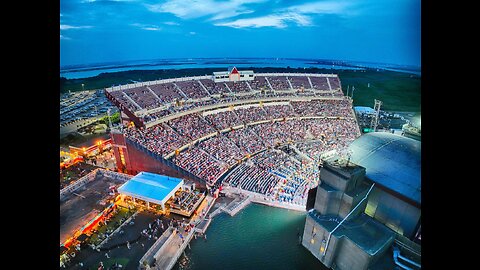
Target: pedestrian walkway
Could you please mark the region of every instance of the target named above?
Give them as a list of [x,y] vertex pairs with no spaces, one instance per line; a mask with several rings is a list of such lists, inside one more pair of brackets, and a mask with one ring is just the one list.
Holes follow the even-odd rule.
[[181,232],[177,233],[174,232],[172,236],[166,244],[165,242],[166,247],[162,248],[160,254],[156,254],[155,258],[156,260],[156,265],[150,269],[155,269],[164,270],[162,269],[170,270],[175,264],[177,260],[182,253],[194,234],[194,230],[192,230],[186,234]]
[[196,227],[200,224],[204,233],[210,222],[205,218],[215,202],[215,198],[207,195],[205,199],[205,203],[202,203],[197,211],[199,214],[194,215],[190,221],[190,223],[195,225],[194,229],[190,230],[189,232],[185,232],[183,228],[181,228],[177,231],[174,231],[171,235],[165,242],[157,251],[154,256],[156,263],[149,269],[169,270],[173,267],[180,256],[193,237],[193,235],[197,232]]

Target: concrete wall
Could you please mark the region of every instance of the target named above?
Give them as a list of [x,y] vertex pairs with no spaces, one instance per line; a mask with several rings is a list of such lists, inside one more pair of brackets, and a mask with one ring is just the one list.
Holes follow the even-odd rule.
[[363,183],[366,172],[365,168],[361,167],[362,168],[359,168],[352,173],[346,189],[346,192],[350,192],[360,187]]
[[359,166],[355,169],[349,168],[349,171],[345,171],[337,168],[333,168],[326,164],[320,171],[320,177],[321,181],[326,183],[336,189],[346,192],[350,192],[362,185],[365,175],[365,168]]
[[336,257],[334,261],[337,270],[364,270],[368,269],[369,263],[370,265],[371,256],[363,251],[348,238],[343,237],[342,243],[338,248],[337,253],[342,255]]
[[[308,250],[319,260],[327,267],[331,267],[334,262],[335,258],[338,253],[338,247],[342,245],[343,239],[338,239],[332,235],[329,243],[326,247],[326,243],[328,239],[329,231],[316,222],[311,217],[307,215],[305,228],[302,240],[302,245]],[[325,256],[323,256],[323,252],[321,249],[322,246],[327,249]],[[313,244],[311,241],[312,237],[314,240]],[[312,229],[315,228],[315,231]]]
[[338,214],[340,207],[342,193],[335,190],[328,190],[321,186],[320,184],[317,188],[317,192],[315,202],[315,209],[323,215],[329,214],[336,215]]
[[176,170],[162,163],[138,149],[133,145],[126,143],[129,158],[129,162],[127,164],[127,168],[130,173],[135,174],[142,171],[150,172],[179,178],[189,178]]
[[[342,197],[340,208],[338,214],[339,215],[341,219],[345,218],[348,214],[365,196],[368,191],[369,186],[365,186],[363,190],[362,191],[355,194],[356,195],[344,193]],[[363,205],[358,206],[356,210],[349,216],[348,220],[352,219],[356,217],[360,214],[363,213],[367,205],[367,200],[366,200],[361,204]]]
[[[318,225],[311,217],[307,215],[304,231],[302,239],[302,245],[310,251],[313,255],[318,259],[322,258],[319,255],[320,249],[322,242],[323,239],[325,239],[324,236],[325,230]],[[314,239],[314,243],[311,242],[312,237]],[[315,231],[313,231],[314,226],[315,227]]]
[[[124,155],[125,161],[126,162],[128,158],[128,157],[125,156],[129,154],[126,151],[125,140],[123,134],[115,132],[111,132],[110,136],[112,140],[112,147],[114,151],[114,154],[116,162],[117,170],[123,172],[126,168],[121,161],[121,158],[120,151],[122,151]],[[122,150],[119,149],[122,148]]]
[[324,167],[320,170],[320,180],[325,183],[337,190],[341,191],[345,191],[347,187],[347,180],[349,179],[346,179],[336,174],[328,168]]

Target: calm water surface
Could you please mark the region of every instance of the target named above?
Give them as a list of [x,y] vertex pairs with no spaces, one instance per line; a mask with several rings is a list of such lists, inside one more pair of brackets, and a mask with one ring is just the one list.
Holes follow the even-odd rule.
[[177,270],[216,269],[229,269],[233,270],[252,269],[327,269],[299,243],[299,235],[302,235],[305,222],[306,213],[276,208],[256,204],[252,204],[232,217],[223,213],[215,217],[207,230],[207,240],[202,238],[192,239],[191,244],[191,249],[186,248],[185,255],[181,257],[173,269]]

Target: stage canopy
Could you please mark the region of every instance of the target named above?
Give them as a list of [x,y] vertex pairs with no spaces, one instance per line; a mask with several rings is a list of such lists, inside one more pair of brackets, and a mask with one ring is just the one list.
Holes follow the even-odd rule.
[[182,179],[165,176],[147,172],[141,172],[133,177],[128,181],[120,187],[118,189],[119,193],[136,198],[149,202],[159,204],[163,207],[170,197],[172,197],[179,188],[181,188],[184,182]]

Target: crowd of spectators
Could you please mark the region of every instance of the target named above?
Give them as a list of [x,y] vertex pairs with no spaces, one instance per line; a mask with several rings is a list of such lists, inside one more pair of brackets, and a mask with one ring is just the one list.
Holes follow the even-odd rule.
[[327,146],[323,141],[319,140],[317,141],[313,141],[305,143],[298,143],[296,146],[299,150],[307,155],[311,158],[316,161],[319,161],[322,154],[327,151],[329,150]]
[[332,91],[334,89],[339,89],[340,87],[340,82],[338,77],[328,77],[329,82],[330,82],[331,87]]
[[238,81],[240,82],[227,82],[225,83],[231,91],[235,93],[250,92],[250,88],[248,87],[247,82],[243,81]]
[[170,206],[174,209],[175,209],[189,213],[193,210],[193,208],[203,196],[203,193],[202,193],[198,191],[177,191],[174,198],[172,203],[170,203]]
[[280,150],[272,149],[261,153],[236,167],[232,172],[227,175],[223,182],[230,186],[266,195],[270,200],[280,202],[285,202],[302,205],[306,204],[308,189],[314,186],[317,182],[319,171],[317,166],[312,162],[306,160],[294,155],[288,154]]
[[143,86],[139,87],[124,90],[125,94],[126,94],[138,105],[143,109],[152,109],[158,107],[162,105],[161,101],[156,98],[147,87]]
[[173,162],[177,165],[188,171],[193,174],[207,181],[207,183],[211,184],[215,183],[218,178],[228,169],[228,165],[215,159],[203,150],[197,147],[192,147],[187,150],[182,152],[177,156],[173,157]]
[[330,89],[328,85],[327,78],[325,77],[319,77],[313,76],[311,77],[310,78],[311,82],[314,89],[319,90],[329,91]]
[[284,76],[270,76],[266,78],[269,80],[268,81],[273,89],[276,90],[291,90],[290,86],[287,81],[287,78]]
[[243,151],[249,154],[255,153],[265,148],[265,146],[262,139],[249,128],[243,128],[241,129],[233,130],[229,132],[224,134],[227,137],[231,140]]
[[[170,153],[192,141],[213,133],[218,135],[201,142],[187,150],[180,153],[173,159],[174,163],[197,176],[213,183],[227,170],[248,154],[253,154],[265,149],[288,143],[298,144],[300,150],[315,160],[319,160],[319,156],[326,151],[334,149],[340,149],[359,136],[355,120],[351,114],[350,101],[342,100],[315,100],[292,102],[287,105],[259,106],[229,110],[209,115],[204,117],[195,113],[182,116],[161,124],[145,129],[130,128],[126,130],[126,136],[130,139],[145,146],[149,150],[162,156]],[[275,121],[269,121],[261,124],[247,125],[242,128],[228,131],[222,134],[217,131],[237,125],[252,123],[258,121],[276,119],[284,117],[303,116],[332,116],[332,118],[295,119]],[[283,188],[284,201],[290,201],[289,195],[293,196],[302,185],[302,181]],[[245,183],[251,189],[266,191],[270,189],[270,184],[264,185],[258,185]],[[302,144],[303,141],[317,141],[312,144]]]
[[252,90],[255,90],[259,91],[264,90],[271,90],[264,76],[255,76],[254,80],[248,81],[248,84],[251,86]]
[[312,88],[308,79],[308,77],[304,76],[293,76],[288,78],[294,90],[295,89],[302,89],[300,88],[306,89],[310,89]]
[[114,91],[110,94],[126,108],[131,112],[134,112],[139,110],[142,109],[136,106],[125,96],[126,94],[122,91]]
[[348,100],[341,99],[343,100],[323,100],[301,101],[292,101],[291,104],[297,114],[303,116],[322,116],[345,117],[353,117],[351,102]]
[[235,112],[241,120],[248,123],[250,122],[254,122],[269,119],[266,112],[265,111],[262,107],[252,107],[244,108],[246,107],[235,109]]
[[149,150],[161,156],[165,155],[177,149],[183,145],[187,143],[187,141],[184,137],[180,135],[171,128],[163,124],[161,124],[145,129],[144,128],[138,129],[133,127],[125,130],[125,135],[127,138],[144,146]]
[[246,190],[259,193],[266,195],[271,193],[273,189],[280,179],[279,177],[272,174],[265,170],[260,168],[251,162],[247,162],[241,164],[235,168],[233,172],[226,177],[223,182],[233,187],[237,187]]
[[212,114],[205,116],[205,119],[214,126],[218,129],[221,130],[231,127],[244,124],[243,123],[243,122],[237,115],[234,111],[226,110],[228,111],[224,111],[214,114]]
[[186,94],[189,98],[194,99],[204,98],[204,97],[208,96],[208,93],[201,87],[200,83],[196,80],[191,80],[187,81],[182,81],[176,82],[176,85],[181,89],[184,94]]
[[277,105],[267,106],[263,106],[263,108],[272,119],[275,119],[287,117],[292,117],[296,116],[295,112],[293,109],[293,107],[288,104],[289,105]]
[[[330,82],[331,90],[340,89],[340,82],[338,77],[310,77],[311,85],[307,76],[293,76],[289,77],[281,76],[268,76],[268,83],[265,76],[255,76],[254,80],[237,82],[215,82],[210,79],[206,79],[171,82],[137,87],[111,92],[112,96],[116,99],[132,112],[138,111],[140,109],[151,109],[180,100],[196,100],[207,97],[212,98],[212,104],[224,102],[229,100],[219,100],[209,95],[216,95],[221,94],[220,99],[228,98],[233,100],[255,98],[253,95],[271,97],[298,95],[314,95],[313,91],[307,91],[301,92],[295,91],[283,93],[274,93],[270,90],[292,90],[292,88],[296,90],[310,90],[312,85],[314,90],[321,90],[316,95],[323,95],[320,93],[329,89],[328,82]],[[196,104],[184,103],[185,106],[192,107],[203,106],[200,104]],[[337,91],[332,95],[337,96],[344,95],[341,91]],[[242,96],[235,96],[236,93],[247,93],[250,95]],[[261,95],[257,92],[252,92],[252,90],[256,91],[265,90],[264,95]],[[156,93],[156,97],[152,92]],[[291,85],[287,82],[290,81]]]
[[234,165],[239,160],[245,156],[246,152],[241,150],[237,145],[226,137],[222,136],[217,136],[210,139],[201,142],[197,146],[203,149],[213,157],[218,160],[224,161],[226,163],[230,166]]
[[187,137],[193,140],[197,139],[209,134],[216,132],[216,130],[207,122],[197,114],[193,113],[192,114],[188,114],[168,121],[168,125],[176,130],[180,134],[185,137]]
[[172,83],[164,83],[160,84],[152,85],[149,86],[152,91],[161,99],[164,104],[171,103],[177,100],[185,99],[176,88],[174,84]]
[[294,120],[292,121],[277,121],[273,123],[264,123],[257,125],[251,127],[254,132],[261,138],[266,146],[274,146],[278,144],[282,144],[286,143],[290,141],[300,141],[305,139],[306,135],[306,130],[303,121]]
[[168,108],[166,109],[157,111],[153,113],[145,115],[143,118],[143,122],[146,123],[147,123],[151,122],[168,115],[173,113],[174,111]]

